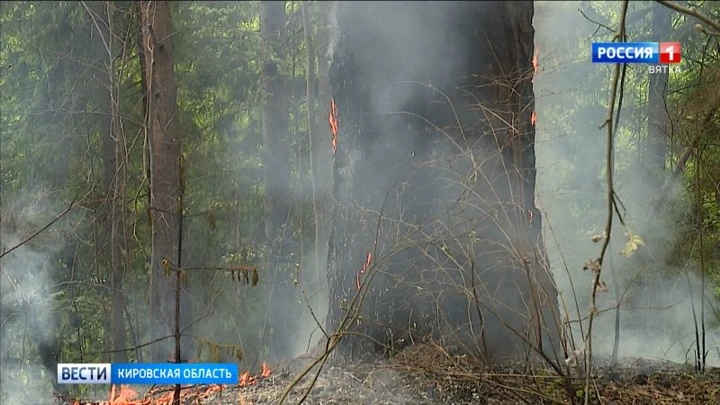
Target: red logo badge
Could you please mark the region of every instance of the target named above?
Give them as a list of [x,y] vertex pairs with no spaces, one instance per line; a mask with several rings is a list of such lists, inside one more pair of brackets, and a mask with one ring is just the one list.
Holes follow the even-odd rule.
[[659,45],[659,60],[660,64],[676,64],[681,62],[681,42],[660,42]]

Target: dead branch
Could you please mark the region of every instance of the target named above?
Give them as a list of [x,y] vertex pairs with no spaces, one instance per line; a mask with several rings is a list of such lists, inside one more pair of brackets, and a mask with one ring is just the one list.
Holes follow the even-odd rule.
[[714,21],[710,18],[698,11],[667,0],[655,0],[659,3],[673,10],[681,13],[695,18],[703,22],[713,28],[715,31],[714,33],[706,32],[707,34],[712,35],[720,35],[720,23]]
[[55,218],[24,240],[18,244],[7,250],[4,249],[2,254],[0,254],[0,259],[20,247],[27,243],[49,228],[58,221],[75,207],[75,200],[73,200],[68,207]]

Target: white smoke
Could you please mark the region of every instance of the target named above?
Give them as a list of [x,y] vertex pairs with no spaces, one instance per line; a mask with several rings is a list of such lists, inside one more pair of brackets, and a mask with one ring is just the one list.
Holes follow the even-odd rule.
[[329,26],[328,26],[330,35],[329,36],[329,45],[328,43],[326,58],[331,62],[332,62],[335,51],[337,44],[339,33],[337,18],[338,1],[332,1],[330,7],[327,11],[328,18],[327,19]]
[[52,278],[57,275],[59,266],[52,260],[63,248],[63,238],[59,237],[59,229],[50,228],[30,241],[26,241],[35,231],[51,221],[58,211],[51,208],[46,193],[38,192],[18,199],[10,206],[4,206],[0,239],[0,252],[7,252],[14,247],[21,245],[1,258],[0,266],[0,402],[17,404],[32,403],[51,403],[53,397],[51,376],[41,364],[37,350],[38,343],[51,345],[58,321],[54,313],[55,298],[52,293]]
[[[592,236],[601,234],[605,226],[607,201],[604,171],[606,142],[606,130],[599,129],[607,112],[606,105],[609,94],[610,70],[598,75],[598,70],[608,68],[591,64],[589,52],[579,53],[579,49],[589,49],[591,43],[609,40],[611,33],[588,18],[611,27],[615,24],[580,12],[581,2],[536,2],[535,28],[540,70],[535,80],[537,119],[538,203],[544,212],[545,241],[556,279],[572,319],[585,318],[590,311],[591,274],[581,270],[586,262],[599,256],[600,245],[591,241]],[[626,163],[637,160],[638,150],[644,149],[643,141],[634,137],[630,143],[619,138],[616,148],[615,189],[622,202],[626,228],[616,219],[606,262],[613,265],[617,273],[616,281],[607,265],[601,278],[611,287],[609,292],[600,294],[600,315],[594,328],[594,353],[611,354],[614,344],[616,292],[614,281],[619,282],[621,314],[619,356],[656,358],[679,362],[693,361],[696,340],[693,309],[700,313],[700,282],[690,262],[680,268],[671,268],[665,264],[671,242],[678,237],[675,227],[676,218],[649,218],[648,214],[654,195],[643,172],[638,166]],[[652,239],[655,243],[640,247],[638,253],[649,258],[638,264],[620,255],[630,232],[646,240]],[[720,337],[717,328],[708,326],[707,345],[711,353],[716,353]],[[681,195],[670,189],[666,205],[681,205]],[[649,268],[648,259],[655,263],[650,274],[647,270],[639,275],[637,268]],[[625,88],[626,105],[632,102],[632,89]],[[648,7],[650,2],[633,2],[630,7]],[[627,125],[630,113],[621,115],[621,125]],[[711,354],[707,363],[717,363],[720,359]],[[566,118],[560,122],[550,120],[561,115]],[[633,76],[647,73],[631,70]],[[577,298],[579,313],[574,305]]]

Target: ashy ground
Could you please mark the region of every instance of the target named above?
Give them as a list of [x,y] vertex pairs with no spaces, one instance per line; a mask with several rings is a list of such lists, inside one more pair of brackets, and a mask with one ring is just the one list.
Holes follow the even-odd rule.
[[[581,377],[578,369],[570,372],[578,377],[562,377],[548,367],[532,367],[521,361],[504,361],[502,365],[489,366],[480,364],[462,356],[452,356],[435,344],[430,342],[413,345],[391,358],[364,364],[325,364],[320,374],[312,371],[290,388],[291,384],[313,363],[320,352],[303,356],[281,366],[268,377],[257,376],[237,386],[215,386],[189,387],[182,392],[183,404],[250,405],[277,404],[285,395],[284,404],[299,404],[304,397],[304,403],[321,405],[348,404],[364,405],[485,404],[569,404],[571,395],[578,404],[584,392],[585,379]],[[614,366],[609,361],[596,359],[591,387],[592,403],[611,404],[720,404],[720,369],[711,369],[700,375],[687,366],[663,362],[638,359],[624,359]],[[163,405],[172,403],[172,395],[168,388],[154,388],[137,399],[138,394],[126,389],[114,391],[110,405]],[[78,405],[94,404],[93,402],[77,401]]]

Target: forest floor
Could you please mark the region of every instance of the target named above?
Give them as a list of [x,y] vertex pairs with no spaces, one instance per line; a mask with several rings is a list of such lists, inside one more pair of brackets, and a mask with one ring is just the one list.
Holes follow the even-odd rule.
[[[561,378],[549,369],[536,367],[530,370],[526,362],[505,361],[502,366],[489,367],[474,363],[465,357],[448,355],[444,350],[433,344],[414,344],[391,358],[376,362],[355,365],[341,364],[326,364],[303,403],[320,405],[349,404],[365,405],[398,404],[533,404],[570,403],[569,392],[577,398],[583,397],[584,378]],[[720,369],[712,369],[700,376],[689,367],[671,363],[638,359],[623,359],[613,367],[608,360],[596,359],[591,386],[592,397],[602,399],[592,403],[613,404],[720,404]],[[313,355],[304,355],[279,368],[269,377],[255,377],[248,385],[197,387],[183,391],[183,405],[197,404],[238,405],[262,405],[277,404],[290,384],[314,361]],[[171,393],[166,389],[161,392],[156,389],[137,401],[115,397],[111,405],[162,405],[171,403]],[[305,395],[315,374],[311,372],[288,392],[284,404],[298,404]],[[75,402],[76,405],[89,405],[93,402]]]

